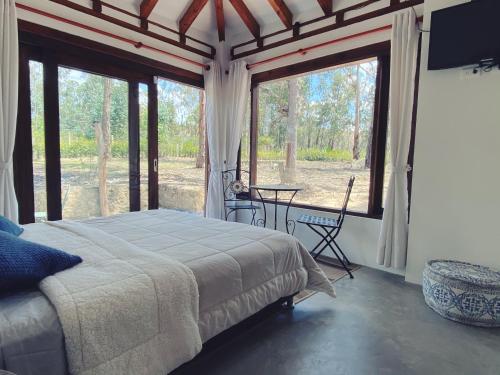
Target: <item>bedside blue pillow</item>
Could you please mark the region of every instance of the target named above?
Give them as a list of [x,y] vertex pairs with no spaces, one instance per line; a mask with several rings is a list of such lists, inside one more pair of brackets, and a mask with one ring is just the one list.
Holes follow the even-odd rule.
[[6,218],[0,215],[0,231],[2,231],[18,236],[25,230],[13,222]]
[[0,292],[9,292],[25,288],[36,286],[43,278],[72,267],[82,262],[82,258],[43,245],[27,241],[5,232],[0,231]]

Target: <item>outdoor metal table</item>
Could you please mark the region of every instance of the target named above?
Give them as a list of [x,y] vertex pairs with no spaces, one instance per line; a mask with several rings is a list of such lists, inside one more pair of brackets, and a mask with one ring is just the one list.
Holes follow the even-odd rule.
[[266,227],[267,221],[266,201],[261,194],[261,191],[269,191],[274,192],[274,202],[270,201],[274,204],[274,229],[277,230],[277,218],[278,196],[280,192],[288,192],[293,193],[289,199],[287,204],[285,220],[286,230],[289,235],[290,233],[289,226],[293,225],[292,235],[295,230],[295,220],[290,220],[288,217],[290,207],[293,200],[295,196],[298,192],[303,190],[303,187],[298,185],[278,184],[265,184],[261,185],[253,185],[249,187],[257,192],[263,205],[264,217],[263,222],[263,226]]

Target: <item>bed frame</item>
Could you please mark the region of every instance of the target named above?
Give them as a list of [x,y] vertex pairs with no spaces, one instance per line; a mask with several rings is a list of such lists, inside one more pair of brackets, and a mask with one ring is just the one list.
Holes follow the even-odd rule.
[[220,333],[203,344],[203,347],[201,351],[195,358],[179,367],[170,374],[173,375],[183,375],[192,374],[193,367],[196,366],[199,361],[201,361],[212,354],[224,345],[249,331],[264,320],[281,311],[291,313],[294,308],[294,296],[299,293],[294,293],[296,294],[281,298],[277,301],[271,304],[244,320],[232,327]]

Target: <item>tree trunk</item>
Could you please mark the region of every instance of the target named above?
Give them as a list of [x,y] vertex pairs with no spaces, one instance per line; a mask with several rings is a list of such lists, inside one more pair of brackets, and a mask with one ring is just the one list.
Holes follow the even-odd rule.
[[323,128],[319,127],[316,135],[315,146],[316,148],[320,148],[320,142],[322,134],[322,129]]
[[100,210],[102,216],[107,216],[110,214],[108,198],[107,176],[108,176],[107,164],[110,159],[111,155],[110,121],[111,105],[111,88],[112,82],[110,78],[104,78],[103,103],[102,115],[101,122],[95,124],[95,131],[98,148],[98,171],[99,193]]
[[372,143],[373,131],[373,127],[370,127],[369,132],[369,136],[368,136],[366,152],[365,161],[365,168],[369,169],[370,168],[371,168]]
[[199,103],[200,107],[199,112],[198,135],[198,154],[196,160],[196,168],[203,168],[205,164],[205,106],[204,91],[200,89],[199,98]]
[[356,82],[355,87],[356,93],[355,116],[354,129],[353,150],[352,148],[353,154],[353,160],[359,160],[360,154],[359,146],[360,128],[360,67],[361,66],[357,65],[356,72]]
[[288,103],[287,137],[286,146],[286,159],[285,172],[286,182],[294,182],[296,175],[296,164],[297,142],[297,127],[298,117],[297,111],[298,89],[298,83],[296,78],[295,78],[288,81],[289,94]]

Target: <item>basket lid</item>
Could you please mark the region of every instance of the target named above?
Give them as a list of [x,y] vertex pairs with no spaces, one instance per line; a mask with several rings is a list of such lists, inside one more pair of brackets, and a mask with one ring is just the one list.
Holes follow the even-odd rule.
[[500,287],[500,272],[488,267],[464,262],[448,260],[432,260],[428,262],[428,268],[433,272],[441,276],[457,280],[479,286],[488,287]]

